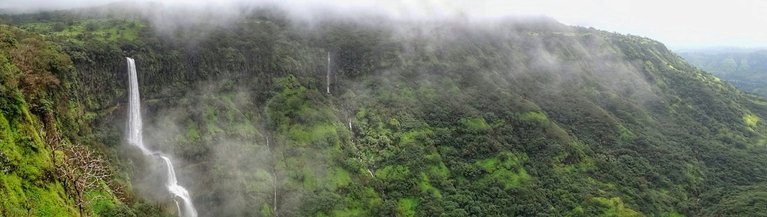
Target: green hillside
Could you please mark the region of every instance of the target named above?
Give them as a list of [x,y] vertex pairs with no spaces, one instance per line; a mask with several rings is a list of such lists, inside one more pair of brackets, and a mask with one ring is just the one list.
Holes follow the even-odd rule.
[[[108,159],[111,176],[100,181],[84,209],[86,215],[121,216],[171,215],[176,209],[171,197],[163,191],[158,172],[124,141],[128,100],[125,56],[136,59],[144,114],[144,137],[150,147],[174,155],[180,183],[189,189],[200,216],[764,216],[767,201],[766,100],[744,93],[717,78],[690,65],[660,43],[646,38],[564,25],[548,19],[510,20],[494,23],[476,23],[464,20],[421,22],[398,21],[373,17],[359,22],[331,16],[307,25],[291,19],[278,9],[257,9],[227,25],[193,25],[172,29],[158,28],[139,14],[86,15],[66,11],[2,16],[2,56],[2,149],[0,213],[7,215],[59,216],[78,215],[77,199],[55,173],[54,160],[61,153],[53,151],[47,131],[59,129],[63,145],[84,147]],[[330,78],[330,93],[326,93],[326,77]]]

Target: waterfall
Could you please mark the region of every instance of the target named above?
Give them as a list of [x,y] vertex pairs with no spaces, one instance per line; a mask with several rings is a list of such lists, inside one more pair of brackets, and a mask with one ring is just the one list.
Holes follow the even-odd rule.
[[[278,216],[277,209],[277,196],[278,198],[277,191],[277,177],[276,170],[274,165],[272,165],[272,175],[273,205],[273,216]],[[269,150],[269,151],[272,155],[273,153],[272,149],[269,143],[269,137],[266,137],[266,145]],[[274,159],[272,159],[272,162],[274,162]]]
[[330,52],[328,52],[327,55],[327,64],[326,81],[326,86],[327,94],[328,94],[332,93],[330,91]]
[[[177,183],[177,179],[171,159],[160,152],[153,152],[146,148],[143,142],[141,113],[140,108],[140,99],[136,69],[134,59],[126,57],[128,65],[129,79],[129,99],[128,122],[128,131],[127,139],[128,143],[137,147],[141,150],[144,155],[149,156],[159,156],[164,162],[166,167],[168,178],[167,176],[166,186],[171,194],[175,196],[174,200],[175,202],[180,216],[191,217],[196,217],[197,213],[189,195],[188,191]],[[179,204],[177,198],[180,198],[183,205],[183,211]]]
[[[166,165],[167,169],[168,179],[166,183],[166,186],[170,192],[182,200],[184,209],[186,211],[186,215],[182,215],[185,216],[193,217],[197,216],[197,214],[190,197],[188,191],[183,187],[177,184],[177,181],[175,173],[172,162],[168,157],[160,155],[160,156],[164,161]],[[183,214],[179,208],[179,215]],[[177,205],[178,208],[178,201],[176,201]]]
[[140,100],[137,75],[133,58],[126,58],[128,63],[129,79],[129,99],[128,122],[128,143],[133,145],[137,147],[146,155],[150,155],[152,153],[144,145],[143,141],[142,130],[142,122],[140,108]]

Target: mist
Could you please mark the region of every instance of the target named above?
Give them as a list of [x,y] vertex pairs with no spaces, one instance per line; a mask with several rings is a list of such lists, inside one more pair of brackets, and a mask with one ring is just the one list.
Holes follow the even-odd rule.
[[[234,19],[252,7],[274,6],[284,9],[292,18],[307,21],[333,14],[349,17],[370,16],[381,16],[396,20],[420,21],[427,20],[461,19],[478,20],[496,20],[511,17],[550,17],[566,24],[598,28],[628,34],[647,36],[658,40],[675,49],[685,49],[707,47],[767,47],[767,31],[753,26],[764,26],[766,21],[763,11],[767,10],[767,2],[752,0],[731,2],[727,1],[709,1],[702,3],[695,1],[676,1],[671,4],[665,1],[647,1],[643,2],[590,0],[568,1],[549,0],[543,1],[528,1],[524,0],[506,1],[491,0],[485,1],[463,1],[459,0],[437,1],[375,1],[371,0],[357,1],[340,0],[328,1],[313,0],[291,1],[259,0],[255,1],[237,0],[206,1],[198,0],[187,1],[175,0],[151,1],[147,0],[127,1],[116,1],[72,0],[65,1],[45,0],[35,0],[25,1],[7,0],[0,2],[0,9],[7,12],[18,13],[103,6],[107,4],[130,5],[146,5],[141,11],[161,10],[164,17],[154,17],[158,21],[167,23],[169,17],[184,17],[174,22],[182,20],[193,21],[201,16],[187,16],[191,14],[208,14],[206,21]],[[678,18],[680,10],[687,12],[682,19]]]

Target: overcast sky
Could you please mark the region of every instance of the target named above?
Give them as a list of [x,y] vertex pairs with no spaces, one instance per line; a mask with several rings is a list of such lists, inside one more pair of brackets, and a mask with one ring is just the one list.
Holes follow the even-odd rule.
[[[268,1],[288,5],[298,11],[306,11],[318,6],[336,8],[344,12],[355,11],[376,12],[385,13],[399,19],[440,19],[452,16],[462,16],[474,19],[491,19],[509,16],[548,16],[566,24],[593,27],[609,31],[645,36],[661,41],[673,49],[709,47],[767,47],[767,0],[761,0],[484,0],[343,0],[308,0],[292,1],[260,0],[261,2]],[[0,0],[0,8],[13,10],[60,9],[98,5],[117,0]],[[156,0],[169,5],[199,6],[204,5],[234,5],[237,0]]]

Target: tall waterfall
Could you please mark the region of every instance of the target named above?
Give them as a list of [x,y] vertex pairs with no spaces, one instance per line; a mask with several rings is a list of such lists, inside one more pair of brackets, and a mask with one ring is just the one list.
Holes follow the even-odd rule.
[[327,64],[326,81],[326,88],[327,94],[330,94],[330,75],[330,52],[328,52],[327,55]]
[[133,58],[126,58],[128,63],[129,79],[129,100],[128,123],[128,143],[132,144],[139,148],[145,155],[149,155],[152,153],[144,145],[143,141],[142,130],[142,122],[140,108],[140,99],[139,92],[137,75]]
[[[152,152],[144,146],[142,132],[142,123],[140,107],[140,101],[137,75],[134,60],[126,57],[128,65],[129,77],[129,100],[128,123],[128,143],[132,144],[140,149],[145,156],[159,156],[164,161],[167,171],[168,178],[167,176],[166,186],[171,194],[172,194],[177,198],[174,198],[180,216],[189,217],[196,217],[197,213],[187,190],[178,184],[174,168],[171,159],[160,152]],[[183,209],[178,203],[178,198],[180,198],[183,205]]]

